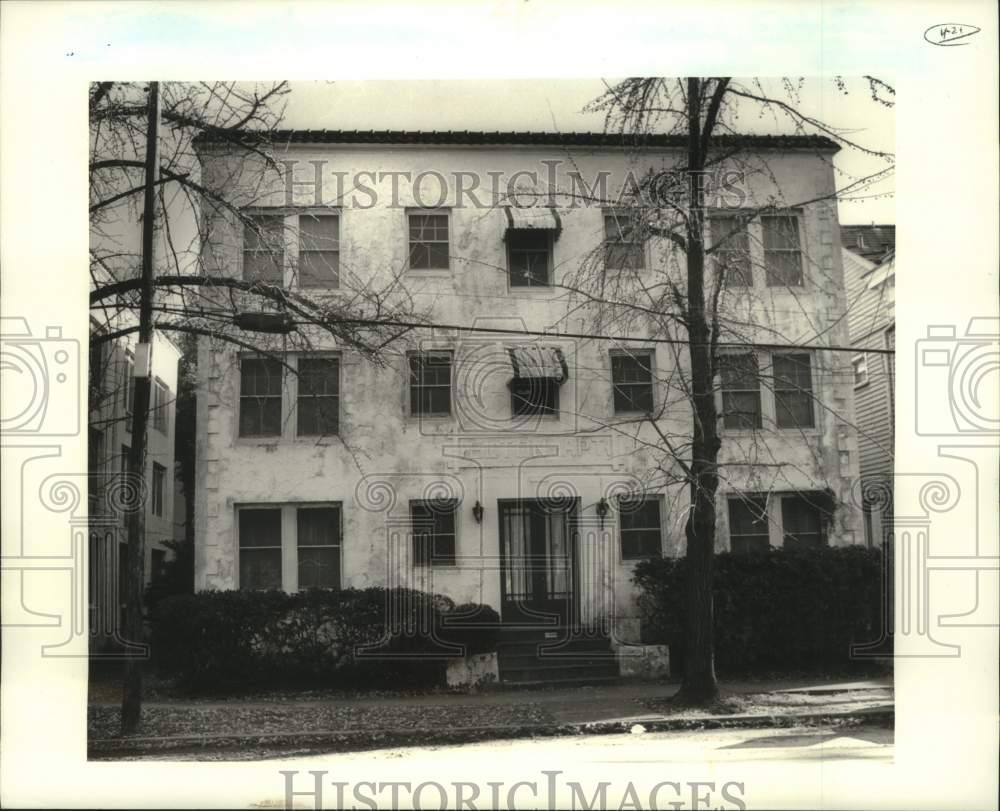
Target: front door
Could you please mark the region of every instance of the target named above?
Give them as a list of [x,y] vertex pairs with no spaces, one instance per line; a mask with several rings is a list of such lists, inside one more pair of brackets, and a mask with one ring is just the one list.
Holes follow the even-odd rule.
[[575,615],[574,565],[576,498],[555,503],[536,500],[513,500],[499,502],[502,573],[501,617],[505,624],[563,626],[569,624]]

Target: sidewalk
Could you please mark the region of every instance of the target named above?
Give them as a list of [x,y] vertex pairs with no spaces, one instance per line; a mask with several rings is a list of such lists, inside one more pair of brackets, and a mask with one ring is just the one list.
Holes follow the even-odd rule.
[[148,701],[144,704],[142,732],[137,736],[118,736],[119,709],[109,703],[92,704],[88,712],[89,753],[92,758],[110,758],[174,752],[260,750],[265,758],[268,750],[348,751],[414,744],[439,744],[510,738],[710,728],[786,726],[840,720],[891,720],[893,696],[891,680],[878,679],[863,682],[833,683],[802,680],[724,683],[720,686],[726,698],[724,707],[711,710],[672,707],[669,699],[678,690],[678,684],[638,683],[554,689],[539,688],[456,695],[441,694],[371,698],[288,698],[284,700]]

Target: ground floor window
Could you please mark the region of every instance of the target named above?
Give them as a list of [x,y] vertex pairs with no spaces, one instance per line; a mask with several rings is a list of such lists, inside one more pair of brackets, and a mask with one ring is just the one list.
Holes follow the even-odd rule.
[[341,584],[341,504],[332,502],[306,505],[250,505],[238,507],[237,522],[239,561],[239,589],[244,590],[282,589],[289,591],[311,588],[339,588]]
[[816,548],[828,544],[827,527],[831,518],[826,493],[805,491],[792,493],[749,493],[733,494],[728,497],[728,516],[730,548],[734,554],[748,554],[768,551],[771,547],[800,548]]
[[655,496],[632,498],[621,497],[618,504],[622,561],[661,556],[662,540],[660,499]]
[[455,499],[441,499],[437,500],[411,500],[410,509],[414,545],[413,552],[414,565],[455,566],[456,542],[455,517],[458,503]]

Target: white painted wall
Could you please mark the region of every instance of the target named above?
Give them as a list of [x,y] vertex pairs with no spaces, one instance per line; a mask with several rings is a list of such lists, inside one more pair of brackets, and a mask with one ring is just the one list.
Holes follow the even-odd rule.
[[[561,416],[511,431],[504,345],[516,340],[506,335],[424,333],[394,347],[383,369],[364,362],[350,350],[328,344],[342,356],[341,438],[245,440],[237,436],[238,373],[235,352],[201,341],[200,356],[196,581],[199,589],[237,588],[236,505],[255,503],[337,501],[343,504],[343,585],[355,587],[400,582],[499,607],[498,499],[545,496],[570,491],[579,497],[584,530],[579,552],[583,618],[615,613],[621,638],[635,638],[637,627],[631,562],[619,560],[615,512],[601,524],[594,506],[644,479],[660,459],[646,444],[657,438],[650,426],[601,427],[614,422],[607,342],[555,334],[544,342],[563,348],[571,374],[561,390]],[[558,323],[560,332],[593,335],[593,318],[561,289],[507,289],[503,211],[456,207],[451,213],[451,267],[445,271],[403,271],[402,282],[439,323],[536,329]],[[815,489],[829,485],[843,504],[829,538],[834,545],[861,542],[860,522],[849,495],[858,473],[849,354],[821,352],[815,356],[814,385],[819,401],[815,429],[726,438],[721,457],[729,462],[757,459],[760,465],[732,467],[721,489]],[[819,331],[832,346],[848,344],[836,208],[823,203],[802,209],[803,250],[808,256],[806,288],[797,291],[759,287],[753,300],[733,305],[757,321],[760,342],[808,341]],[[288,159],[325,161],[324,200],[336,197],[335,172],[495,172],[545,168],[541,160],[570,160],[585,178],[607,169],[620,178],[634,159],[620,150],[401,146],[384,147],[292,147]],[[407,252],[406,206],[415,202],[401,183],[398,207],[391,207],[391,179],[385,179],[371,208],[341,207],[341,272],[362,280],[386,280],[405,267]],[[443,489],[460,498],[456,568],[402,570],[389,552],[393,538],[406,533],[409,501]],[[452,419],[429,419],[408,415],[406,350],[448,347],[455,352],[457,383]],[[834,189],[829,155],[774,153],[765,157],[787,204],[816,198]],[[571,208],[564,199],[561,234],[553,249],[557,281],[589,259],[603,239],[603,213],[596,207]],[[203,255],[209,273],[239,276],[241,232],[230,218],[218,217]],[[685,491],[664,492],[663,554],[682,555]],[[669,244],[650,239],[646,272],[651,280],[668,265]],[[666,432],[689,433],[689,414],[683,405],[670,410],[660,424]],[[656,369],[664,374],[674,364],[672,347],[655,346]],[[776,190],[762,174],[751,179],[754,199],[765,200]],[[718,549],[728,549],[725,500],[720,498]],[[208,159],[205,177],[226,183],[226,172]],[[277,187],[255,201],[282,206],[284,193]],[[314,203],[314,188],[297,187],[299,205]],[[649,158],[653,166],[669,166],[677,157],[664,152]],[[470,508],[479,499],[486,511],[481,525],[474,522]],[[467,364],[473,378],[463,378],[463,359],[499,361]],[[358,204],[367,206],[372,196],[358,192]],[[642,324],[630,324],[627,332],[638,335]]]

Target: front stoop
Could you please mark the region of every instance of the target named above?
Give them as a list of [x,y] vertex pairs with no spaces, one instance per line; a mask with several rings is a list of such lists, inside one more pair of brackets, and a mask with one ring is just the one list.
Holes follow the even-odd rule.
[[615,682],[619,677],[618,659],[608,637],[602,634],[573,631],[565,627],[534,628],[530,627],[510,627],[502,629],[498,652],[499,674],[501,682],[508,684],[589,684]]

